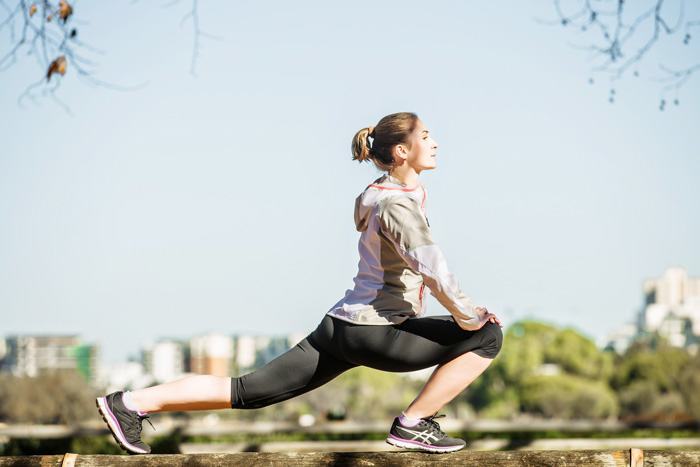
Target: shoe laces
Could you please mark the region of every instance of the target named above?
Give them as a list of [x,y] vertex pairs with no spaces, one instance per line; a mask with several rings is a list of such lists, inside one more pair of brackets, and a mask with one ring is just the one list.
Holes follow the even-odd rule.
[[138,415],[139,418],[141,423],[144,420],[146,420],[155,432],[156,430],[154,426],[150,420],[150,416],[147,414],[145,415]]
[[144,419],[150,424],[155,432],[155,428],[150,420],[149,415],[141,415],[136,413],[134,417],[131,417],[131,422],[126,430],[127,434],[136,439],[140,440],[142,429],[142,423]]
[[440,435],[441,438],[447,436],[441,429],[440,424],[433,419],[437,418],[446,417],[446,414],[442,414],[438,415],[436,414],[431,416],[423,418],[421,419],[423,420],[431,426],[436,433]]

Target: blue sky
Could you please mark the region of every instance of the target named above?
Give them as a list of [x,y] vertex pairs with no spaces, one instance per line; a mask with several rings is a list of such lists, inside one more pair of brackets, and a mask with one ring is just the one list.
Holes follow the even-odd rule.
[[[615,105],[607,101],[609,86],[601,76],[588,85],[590,61],[571,45],[577,38],[561,28],[541,25],[534,18],[552,17],[551,2],[355,2],[200,2],[201,27],[221,40],[203,39],[195,77],[189,74],[193,38],[189,23],[179,26],[188,4],[163,8],[161,2],[77,3],[81,39],[106,53],[90,56],[99,63],[97,77],[123,85],[147,84],[125,93],[83,84],[70,68],[57,95],[71,107],[71,116],[48,99],[18,107],[17,98],[39,71],[27,57],[0,75],[0,293],[1,333],[77,333],[102,345],[105,361],[119,360],[160,336],[183,337],[202,332],[273,334],[310,331],[351,284],[357,265],[357,238],[352,219],[353,198],[379,174],[372,166],[351,162],[350,141],[356,131],[395,111],[417,111],[439,144],[437,170],[420,176],[429,191],[428,212],[434,235],[465,292],[509,322],[529,316],[576,328],[597,339],[634,316],[642,302],[641,282],[676,264],[687,268],[691,275],[700,276],[699,148],[700,77],[695,77],[680,91],[681,105],[658,112],[659,86],[650,80],[659,55],[673,63],[685,63],[698,56],[695,42],[684,48],[663,42],[650,58],[649,73],[617,83]],[[429,314],[447,313],[431,298]],[[688,13],[700,17],[700,8],[692,4]]]

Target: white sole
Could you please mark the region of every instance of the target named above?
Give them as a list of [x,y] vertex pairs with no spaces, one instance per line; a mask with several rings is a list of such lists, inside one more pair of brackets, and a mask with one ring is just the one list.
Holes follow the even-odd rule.
[[409,449],[414,450],[426,451],[434,453],[445,453],[457,451],[463,449],[464,446],[451,447],[441,448],[424,446],[418,445],[405,441],[398,440],[390,437],[386,437],[386,442],[397,447]]

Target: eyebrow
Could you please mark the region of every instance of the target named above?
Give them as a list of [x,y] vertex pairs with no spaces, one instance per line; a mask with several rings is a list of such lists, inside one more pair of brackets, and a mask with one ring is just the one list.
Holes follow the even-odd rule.
[[424,133],[429,133],[429,131],[427,130],[422,130],[421,134]]

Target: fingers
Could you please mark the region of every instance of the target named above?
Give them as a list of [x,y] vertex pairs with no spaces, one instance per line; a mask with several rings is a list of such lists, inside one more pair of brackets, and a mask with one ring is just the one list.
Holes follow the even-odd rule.
[[501,321],[495,314],[488,312],[488,308],[481,306],[476,306],[475,309],[478,312],[483,314],[482,321],[483,323],[490,322],[498,325],[504,327]]
[[500,320],[496,315],[492,313],[488,313],[486,317],[487,320],[492,323],[497,324],[502,327],[502,324]]

